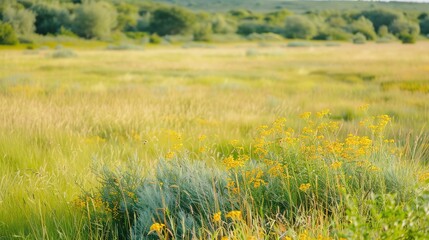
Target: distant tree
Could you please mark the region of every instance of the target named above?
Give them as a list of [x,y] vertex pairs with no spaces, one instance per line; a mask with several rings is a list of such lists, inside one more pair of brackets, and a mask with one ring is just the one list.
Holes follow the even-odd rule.
[[253,14],[252,13],[252,12],[248,10],[240,9],[236,10],[232,10],[228,12],[229,15],[234,17],[238,19],[242,19],[247,17]]
[[427,18],[429,18],[429,13],[424,12],[424,13],[419,14],[418,19],[419,20],[423,20]]
[[19,42],[15,32],[12,26],[8,23],[4,23],[0,21],[0,44],[9,45],[13,45],[18,43]]
[[161,36],[170,35],[182,34],[190,31],[191,30],[195,20],[193,13],[185,9],[177,7],[170,7],[168,8],[164,7],[158,9],[153,12],[151,16],[150,27],[151,32],[156,33]]
[[136,27],[136,31],[147,32],[151,31],[150,30],[151,13],[149,12],[144,12],[146,13],[142,13],[142,15],[139,15],[139,17],[137,21]]
[[17,34],[26,35],[33,33],[35,28],[34,26],[35,20],[35,15],[31,11],[24,9],[16,9],[8,7],[4,10],[3,15],[3,21],[9,23],[13,28]]
[[416,36],[420,33],[420,28],[418,24],[407,20],[395,20],[389,27],[390,32],[394,35],[401,39],[404,36],[409,36],[407,35]]
[[220,14],[217,14],[213,16],[211,21],[212,25],[212,29],[214,33],[225,34],[230,33],[234,33],[237,29],[237,24],[234,20],[230,19],[228,19],[224,16]]
[[331,27],[336,28],[345,28],[347,25],[347,21],[343,18],[340,16],[331,16],[326,19],[326,23]]
[[377,35],[374,29],[373,24],[371,21],[362,16],[360,18],[355,21],[351,23],[350,27],[353,34],[360,33],[364,34],[367,40],[373,40],[375,39]]
[[377,32],[382,25],[389,26],[396,20],[399,20],[403,18],[403,14],[394,10],[388,9],[373,9],[371,10],[367,10],[360,13],[361,16],[363,16],[368,19],[372,22],[376,32]]
[[136,27],[139,19],[139,12],[138,14],[139,9],[135,6],[127,3],[120,3],[117,7],[117,14],[118,12],[117,20],[117,29],[124,31],[135,30]]
[[196,41],[207,41],[205,42],[211,41],[213,30],[212,32],[212,27],[211,23],[207,22],[203,22],[203,23],[196,24],[194,27],[193,34],[193,40]]
[[90,38],[107,39],[111,36],[111,31],[116,25],[116,13],[115,9],[108,4],[103,2],[98,2],[96,3],[90,3],[84,4],[77,8],[75,14],[75,18],[73,26],[73,31],[78,35],[85,38]]
[[335,28],[327,26],[318,30],[318,32],[313,38],[313,39],[318,40],[335,40],[346,41],[351,39],[353,35],[350,33],[340,28]]
[[264,18],[265,22],[272,25],[283,25],[285,21],[286,17],[287,17],[293,14],[289,11],[285,9],[283,9],[275,12],[267,13]]
[[60,31],[61,27],[65,27],[69,25],[70,21],[70,15],[67,9],[61,8],[57,6],[50,5],[43,3],[37,3],[30,8],[36,15],[35,28],[36,26],[36,33],[45,35],[48,34],[56,34]]
[[237,31],[238,34],[246,36],[255,33],[261,34],[264,33],[268,33],[273,32],[271,33],[276,33],[280,32],[280,29],[277,28],[268,24],[257,22],[243,22],[238,26]]
[[422,34],[429,35],[429,17],[426,18],[421,20],[420,21],[420,30]]
[[293,15],[295,16],[290,16],[286,18],[285,28],[284,31],[285,37],[290,38],[292,38],[309,39],[313,37],[317,34],[315,25],[307,18],[305,16],[297,15]]

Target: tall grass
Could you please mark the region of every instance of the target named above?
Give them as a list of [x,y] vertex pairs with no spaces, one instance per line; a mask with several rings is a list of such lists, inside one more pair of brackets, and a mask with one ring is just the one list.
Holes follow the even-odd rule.
[[[140,199],[151,181],[159,181],[174,171],[181,176],[206,170],[208,175],[192,174],[207,180],[187,181],[176,179],[179,183],[197,184],[196,189],[206,189],[209,183],[232,186],[232,182],[241,186],[241,194],[212,195],[203,195],[201,202],[226,202],[224,210],[201,207],[203,219],[192,220],[193,224],[179,228],[178,219],[160,222],[173,233],[200,236],[257,236],[261,232],[267,236],[283,236],[297,237],[307,231],[312,236],[333,234],[328,217],[334,216],[334,222],[341,223],[346,210],[335,209],[340,199],[345,199],[333,178],[331,166],[338,159],[316,152],[325,159],[313,162],[306,159],[313,150],[309,148],[303,153],[299,145],[286,147],[275,141],[277,135],[267,135],[265,140],[276,142],[263,147],[267,150],[266,160],[253,151],[261,132],[257,127],[272,122],[280,116],[287,117],[287,126],[299,133],[307,122],[297,116],[302,112],[330,108],[332,112],[327,121],[340,121],[338,133],[330,133],[329,139],[344,142],[348,133],[358,136],[366,136],[383,149],[388,145],[399,148],[403,155],[394,157],[387,151],[373,151],[367,160],[382,171],[369,172],[343,162],[341,171],[353,173],[358,169],[363,182],[344,179],[347,194],[371,197],[368,189],[377,189],[377,193],[397,194],[396,199],[407,201],[420,175],[424,176],[426,167],[419,165],[428,159],[428,142],[426,125],[428,118],[428,95],[423,91],[410,91],[414,83],[428,80],[427,43],[422,42],[412,46],[395,44],[355,46],[346,44],[338,47],[285,48],[280,45],[260,48],[256,45],[221,45],[208,49],[185,49],[173,46],[123,52],[100,50],[74,49],[78,58],[51,58],[53,50],[41,50],[34,54],[13,50],[1,50],[0,58],[0,236],[4,238],[47,239],[97,239],[118,236],[146,236],[148,223],[142,223],[137,211],[145,208],[135,203],[135,209],[116,221],[109,212],[97,215],[100,207],[95,199],[115,199],[100,189],[126,189]],[[375,116],[387,113],[394,121],[383,131],[387,139],[395,138],[395,144],[372,139],[371,130],[357,130],[358,122],[368,116]],[[268,173],[274,163],[284,164],[294,179],[280,181]],[[124,182],[124,188],[114,188],[111,176],[126,178],[125,165],[140,173]],[[222,162],[231,155],[234,161],[243,160],[243,166],[228,171]],[[241,211],[243,221],[235,221],[224,216],[234,210]],[[304,146],[324,146],[323,141],[309,137]],[[216,225],[209,221],[219,210],[223,221]],[[356,106],[370,103],[368,113],[360,112]],[[258,56],[246,56],[247,49],[258,49]],[[299,191],[300,184],[311,184],[307,192]],[[117,195],[118,202],[128,198],[125,192]],[[181,170],[171,162],[176,161],[188,167]],[[86,210],[76,203],[82,199]],[[373,76],[368,82],[361,76]],[[264,172],[259,179],[256,169]],[[104,175],[101,166],[108,166]],[[173,193],[186,197],[179,191]],[[257,181],[262,187],[255,188]],[[156,231],[149,235],[156,237]]]

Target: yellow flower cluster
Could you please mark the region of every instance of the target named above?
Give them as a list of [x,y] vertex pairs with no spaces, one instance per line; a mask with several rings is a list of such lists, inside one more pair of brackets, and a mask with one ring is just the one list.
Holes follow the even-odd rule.
[[305,183],[307,184],[301,184],[299,188],[300,191],[306,192],[311,186],[311,184],[309,183]]
[[266,183],[262,178],[264,173],[262,170],[258,169],[253,169],[249,171],[247,171],[245,172],[245,176],[249,184],[253,185],[254,188],[258,188],[262,185],[265,185]]
[[217,213],[213,214],[213,219],[212,217],[213,222],[220,222],[221,220],[221,212],[215,212]]
[[423,173],[419,174],[418,179],[420,182],[425,182],[429,180],[429,172],[425,172],[427,173]]
[[223,163],[227,169],[228,170],[233,169],[244,166],[244,163],[249,160],[249,157],[246,155],[241,155],[236,159],[231,155],[229,156],[223,160]]
[[226,217],[231,219],[234,220],[240,220],[242,219],[242,215],[241,211],[237,211],[237,210],[235,211],[231,211],[226,214]]
[[155,231],[158,232],[162,230],[166,227],[165,224],[159,223],[154,223],[150,226],[150,230],[151,232]]
[[335,170],[340,168],[342,166],[342,162],[340,161],[334,161],[331,165],[330,164],[331,168]]

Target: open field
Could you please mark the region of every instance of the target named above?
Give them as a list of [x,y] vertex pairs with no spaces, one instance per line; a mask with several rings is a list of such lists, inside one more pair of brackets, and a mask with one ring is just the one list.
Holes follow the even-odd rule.
[[[0,50],[0,239],[22,238],[27,239],[97,239],[103,237],[102,230],[92,225],[88,203],[80,210],[75,201],[85,192],[101,186],[100,177],[103,167],[114,169],[137,162],[142,169],[139,174],[150,175],[156,167],[158,160],[188,158],[220,163],[231,154],[235,154],[234,145],[238,142],[251,157],[255,141],[262,138],[259,126],[267,125],[284,116],[287,126],[298,131],[309,123],[299,117],[304,112],[318,112],[328,108],[332,114],[326,116],[326,121],[339,121],[339,129],[329,136],[341,139],[349,133],[371,135],[370,131],[359,130],[359,122],[369,116],[389,115],[393,120],[383,128],[384,140],[393,138],[392,148],[403,149],[398,161],[402,164],[391,168],[394,176],[401,167],[404,187],[397,195],[403,194],[421,186],[417,179],[425,179],[429,157],[428,123],[429,119],[429,42],[419,42],[413,45],[391,44],[339,45],[314,42],[312,46],[288,47],[286,43],[236,43],[217,45],[153,46],[142,50],[116,51],[101,49],[72,49],[66,54],[64,49]],[[324,220],[309,222],[290,226],[297,234],[306,230],[311,236],[326,235],[338,239]],[[276,226],[277,239],[282,233],[280,224]],[[243,230],[240,238],[254,234]],[[367,112],[359,107],[369,105]]]

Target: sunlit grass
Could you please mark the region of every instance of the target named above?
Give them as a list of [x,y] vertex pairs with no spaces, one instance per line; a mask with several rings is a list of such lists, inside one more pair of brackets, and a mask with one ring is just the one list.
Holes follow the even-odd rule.
[[[394,138],[396,147],[402,147],[405,155],[402,171],[415,174],[415,167],[429,159],[427,125],[429,113],[429,95],[424,90],[426,85],[414,85],[429,81],[429,43],[421,42],[415,45],[385,44],[370,44],[359,46],[344,44],[334,47],[287,48],[284,43],[261,47],[252,43],[216,45],[212,48],[183,48],[175,46],[149,48],[143,51],[107,51],[104,46],[97,49],[72,49],[77,56],[70,58],[52,58],[53,49],[19,50],[1,50],[0,58],[0,236],[34,239],[77,239],[100,238],[104,231],[93,232],[87,215],[77,209],[73,202],[83,193],[101,185],[95,172],[106,165],[112,168],[138,160],[145,167],[144,174],[149,174],[160,159],[175,159],[186,158],[222,162],[234,149],[232,140],[239,142],[250,156],[252,146],[259,134],[259,125],[267,125],[280,117],[286,117],[288,126],[300,130],[306,122],[298,116],[307,111],[315,113],[328,107],[331,111],[330,120],[341,122],[338,137],[346,137],[348,133],[358,134],[356,127],[364,117],[387,114],[393,118],[392,123],[383,131],[387,139]],[[236,229],[244,236],[255,234],[261,223],[272,221],[255,214],[255,219]],[[312,234],[327,235],[326,231],[313,217]],[[368,111],[364,113],[358,107],[369,103]],[[248,49],[256,49],[257,55],[246,55]],[[254,211],[242,208],[245,217]],[[328,166],[337,166],[335,161]],[[213,208],[208,215],[215,213]]]

